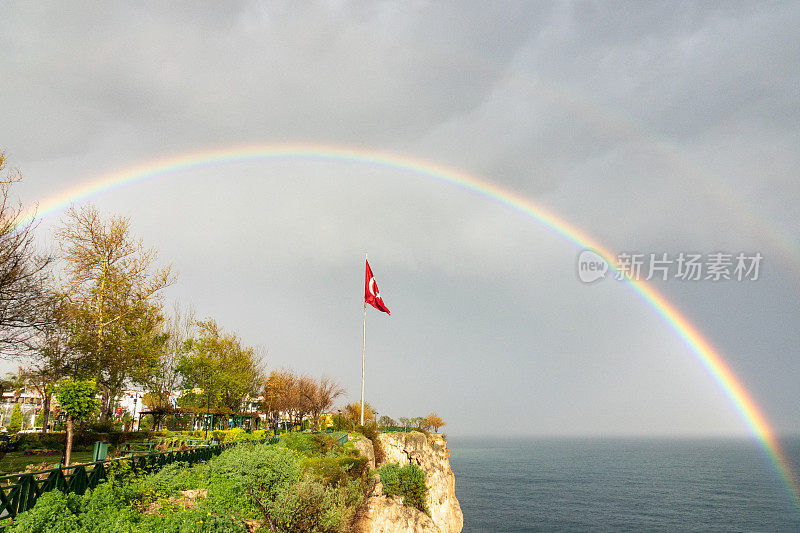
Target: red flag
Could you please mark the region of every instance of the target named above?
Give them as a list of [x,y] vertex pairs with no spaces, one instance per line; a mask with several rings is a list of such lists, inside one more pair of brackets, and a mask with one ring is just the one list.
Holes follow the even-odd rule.
[[390,312],[383,301],[368,261],[366,261],[365,293],[365,302],[379,310],[390,314]]

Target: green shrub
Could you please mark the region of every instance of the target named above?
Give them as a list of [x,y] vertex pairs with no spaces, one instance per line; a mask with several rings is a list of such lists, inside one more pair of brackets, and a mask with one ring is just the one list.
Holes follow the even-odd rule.
[[131,484],[122,484],[104,483],[82,496],[73,493],[66,495],[58,490],[47,492],[39,499],[33,508],[19,515],[11,527],[10,531],[27,533],[66,532],[121,532],[137,531],[135,526],[140,516],[128,504],[137,492]]
[[77,507],[76,502],[79,497],[74,494],[67,495],[57,489],[43,494],[32,509],[20,514],[6,531],[17,533],[64,533],[77,531],[79,527],[78,519],[73,510]]
[[272,524],[276,526],[278,530],[293,533],[342,532],[346,531],[354,511],[354,507],[348,507],[345,494],[313,479],[305,479],[280,490],[275,500],[268,508]]
[[90,431],[97,433],[105,433],[120,432],[122,425],[122,423],[110,418],[103,421],[99,421],[89,424]]
[[336,486],[343,486],[352,481],[356,481],[363,480],[368,473],[369,469],[366,457],[356,457],[345,455],[331,457],[316,457],[306,458],[302,463],[303,468],[306,473],[322,479],[328,484]]
[[361,482],[354,478],[364,475],[366,459],[351,456],[325,457],[318,454],[330,444],[311,435],[290,439],[300,449],[316,453],[317,457],[305,458],[297,451],[284,447],[242,443],[224,452],[211,462],[210,470],[212,474],[234,481],[256,502],[264,516],[276,530],[288,532],[331,532],[346,531],[355,510],[362,498]]
[[234,441],[239,440],[245,440],[249,436],[244,429],[238,428],[231,428],[233,429],[226,430],[220,440],[221,443]]
[[19,403],[16,403],[14,407],[11,415],[9,420],[8,429],[8,433],[15,433],[19,432],[22,428],[23,414]]
[[247,528],[242,522],[235,519],[227,513],[215,513],[208,511],[206,507],[201,506],[195,509],[178,512],[167,513],[163,515],[157,514],[151,514],[142,522],[140,531],[144,531],[164,533],[223,533],[246,532]]
[[338,452],[341,448],[338,444],[330,435],[320,434],[289,433],[282,438],[281,444],[287,448],[294,450],[308,457],[329,455]]
[[204,505],[210,510],[218,514],[231,513],[235,513],[243,518],[258,519],[263,518],[262,510],[259,507],[255,499],[251,498],[235,480],[219,476],[211,475],[208,481],[208,497]]
[[379,472],[384,494],[391,496],[397,495],[403,498],[404,505],[412,506],[428,514],[427,499],[426,473],[416,465],[412,463],[401,467],[399,464],[388,464],[381,467]]
[[19,440],[23,435],[15,434],[4,434],[0,433],[0,452],[5,453],[18,450]]
[[[30,511],[21,514],[11,530],[27,533],[57,531],[133,533],[156,531],[182,533],[192,531],[246,532],[244,518],[262,518],[269,522],[271,529],[284,532],[344,532],[350,527],[356,509],[363,499],[364,484],[369,475],[365,460],[351,445],[344,450],[331,440],[305,435],[292,441],[300,448],[315,455],[307,457],[292,449],[255,442],[241,442],[208,461],[193,465],[173,463],[150,475],[137,475],[125,461],[109,467],[109,480],[82,496],[53,491],[44,495]],[[195,508],[187,510],[184,490],[207,489],[202,496],[193,496]],[[241,440],[243,432],[228,432]],[[176,434],[162,434],[162,438],[176,438]]]
[[184,462],[175,462],[167,465],[157,472],[148,476],[142,480],[142,487],[144,491],[151,490],[159,497],[168,497],[177,495],[179,490],[185,490],[201,488],[208,488],[208,475],[209,467],[208,463],[200,463],[192,467]]
[[61,449],[64,447],[65,437],[65,433],[54,433],[26,433],[18,435],[15,444],[15,451],[22,451],[30,449]]
[[259,444],[242,443],[232,448],[228,449],[211,461],[210,468],[212,473],[238,482],[246,492],[259,499],[274,500],[279,489],[298,480],[301,472],[300,457],[294,452],[284,448]]

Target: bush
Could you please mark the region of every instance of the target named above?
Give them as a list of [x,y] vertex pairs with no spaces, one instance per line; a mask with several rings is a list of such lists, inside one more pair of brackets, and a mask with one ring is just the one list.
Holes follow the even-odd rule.
[[145,492],[149,490],[161,497],[177,496],[179,490],[185,490],[201,488],[208,488],[208,463],[202,463],[190,468],[188,464],[184,462],[175,462],[167,465],[154,474],[147,476],[142,482],[142,487]]
[[[343,450],[330,439],[323,436],[303,435],[292,440],[300,448],[315,455],[305,457],[297,451],[284,447],[243,441],[212,459],[192,466],[185,463],[173,463],[150,475],[137,475],[126,461],[109,466],[109,480],[82,496],[52,491],[42,496],[32,510],[22,513],[10,530],[31,533],[57,531],[138,533],[148,531],[186,532],[193,531],[246,531],[244,518],[261,518],[269,522],[271,530],[287,532],[343,532],[348,530],[356,510],[363,499],[363,487],[369,474],[365,459],[351,446]],[[206,489],[202,495],[187,496],[182,490]],[[247,433],[233,432],[234,439]]]
[[0,433],[0,453],[5,453],[18,450],[19,440],[22,435],[16,434],[4,434]]
[[[242,520],[231,514],[242,504],[229,498],[223,501],[213,499],[220,493],[209,490],[209,498],[196,500],[196,508],[188,509],[177,499],[168,499],[167,493],[174,494],[182,487],[187,488],[203,480],[208,471],[208,463],[189,468],[184,464],[173,464],[158,473],[142,479],[125,471],[113,472],[109,480],[82,496],[73,493],[66,495],[56,489],[44,494],[32,509],[19,515],[10,531],[27,533],[66,532],[124,532],[128,533],[161,532],[187,533],[192,532],[242,532],[247,530]],[[230,484],[230,480],[218,479],[217,484]],[[250,516],[257,516],[254,506],[250,511]]]
[[325,434],[317,434],[289,433],[282,438],[281,444],[287,448],[294,450],[308,457],[328,455],[337,452],[341,449],[337,441],[330,436]]
[[320,478],[330,485],[339,487],[347,485],[351,481],[357,481],[364,480],[368,473],[369,469],[366,457],[356,457],[344,455],[333,457],[314,457],[305,459],[302,464],[305,473]]
[[88,425],[91,432],[98,433],[105,433],[120,432],[122,428],[122,423],[111,418],[109,418],[104,421],[98,421]]
[[269,508],[271,522],[278,527],[281,531],[302,533],[313,532],[326,533],[343,532],[347,529],[355,508],[348,507],[345,494],[315,480],[307,478],[288,487],[284,487],[279,492],[275,501]]
[[67,495],[58,490],[53,490],[42,495],[33,508],[19,515],[7,531],[17,533],[64,533],[77,531],[79,527],[78,519],[72,510],[76,507],[77,494]]
[[195,509],[169,513],[163,515],[155,513],[149,516],[143,521],[140,531],[146,531],[164,533],[223,533],[244,532],[248,531],[244,524],[236,520],[227,513],[215,513],[208,511],[206,507],[202,506]]
[[388,464],[383,466],[379,470],[383,491],[387,496],[392,496],[396,495],[402,497],[404,505],[412,506],[428,514],[427,501],[426,473],[416,465],[412,463],[402,467],[398,464]]
[[65,433],[25,433],[17,435],[14,445],[14,451],[22,451],[32,449],[63,449],[65,440]]
[[300,465],[300,457],[295,452],[279,447],[256,444],[243,443],[227,450],[211,461],[210,470],[214,474],[234,480],[242,486],[243,490],[260,500],[274,500],[280,488],[299,480],[301,472]]
[[14,407],[11,415],[9,420],[8,429],[8,433],[15,433],[19,432],[22,428],[23,414],[19,403],[16,403]]
[[241,428],[234,428],[223,432],[220,443],[228,442],[232,442],[246,440],[263,440],[263,431],[256,431],[248,434],[247,431]]

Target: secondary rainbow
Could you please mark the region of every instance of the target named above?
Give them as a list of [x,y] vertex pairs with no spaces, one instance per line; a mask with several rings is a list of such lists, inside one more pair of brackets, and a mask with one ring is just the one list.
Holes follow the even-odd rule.
[[[593,249],[613,268],[615,256],[589,235],[557,215],[514,192],[487,181],[447,167],[407,156],[367,149],[326,145],[292,144],[237,147],[184,154],[148,162],[128,169],[103,175],[90,182],[61,193],[42,202],[36,215],[45,216],[61,211],[73,203],[125,184],[194,168],[260,159],[309,159],[351,162],[382,167],[391,167],[449,183],[491,199],[509,207],[538,222],[581,248]],[[800,485],[765,416],[717,351],[689,321],[686,317],[652,286],[641,280],[627,279],[627,284],[667,322],[716,381],[745,423],[760,442],[786,486],[795,504],[800,511]],[[30,212],[25,220],[30,220],[35,214]]]

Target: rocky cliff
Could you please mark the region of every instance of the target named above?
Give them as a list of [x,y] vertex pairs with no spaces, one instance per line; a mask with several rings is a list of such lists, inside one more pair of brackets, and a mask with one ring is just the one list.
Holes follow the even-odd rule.
[[[377,466],[390,463],[398,463],[402,465],[414,463],[426,472],[427,500],[430,516],[414,508],[403,505],[401,499],[397,497],[390,498],[384,495],[379,483],[374,495],[367,500],[363,517],[356,525],[356,531],[364,533],[424,532],[459,533],[463,526],[463,517],[458,500],[455,495],[455,479],[449,463],[449,453],[444,436],[436,434],[426,435],[419,432],[409,433],[381,433],[379,437],[384,458]],[[371,442],[361,438],[355,445],[374,463],[374,452]]]

